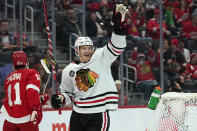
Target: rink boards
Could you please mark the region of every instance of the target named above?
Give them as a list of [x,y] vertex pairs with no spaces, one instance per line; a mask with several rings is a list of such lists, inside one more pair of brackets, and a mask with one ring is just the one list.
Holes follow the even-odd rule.
[[[152,116],[153,111],[144,107],[122,107],[117,111],[111,111],[110,114],[111,121],[110,122],[110,131],[132,131],[130,130],[137,131],[145,131],[146,127]],[[40,131],[69,131],[69,121],[71,113],[71,111],[73,110],[69,109],[62,110],[62,114],[60,116],[58,111],[49,109],[46,109],[44,110],[43,119],[39,127],[40,127]],[[2,130],[3,122],[4,120],[2,115],[0,112],[0,131]]]

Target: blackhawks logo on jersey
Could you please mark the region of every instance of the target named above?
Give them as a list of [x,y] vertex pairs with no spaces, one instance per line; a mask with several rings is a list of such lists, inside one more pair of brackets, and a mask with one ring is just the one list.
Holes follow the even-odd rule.
[[83,90],[85,92],[87,92],[88,89],[94,86],[94,83],[96,83],[96,78],[97,80],[98,76],[95,72],[91,71],[89,70],[91,69],[81,69],[77,71],[76,74],[75,82],[76,82],[75,84],[80,91]]

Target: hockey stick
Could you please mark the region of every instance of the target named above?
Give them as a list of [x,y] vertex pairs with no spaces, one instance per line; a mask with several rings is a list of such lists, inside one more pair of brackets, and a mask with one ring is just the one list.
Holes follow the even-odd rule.
[[[51,37],[49,29],[48,21],[47,16],[47,10],[45,2],[45,0],[43,0],[44,15],[45,16],[46,30],[47,35],[48,39],[48,44],[50,51],[51,59],[52,71],[54,72],[52,72],[54,80],[55,80],[56,86],[56,94],[59,94],[58,85],[57,79],[55,73],[55,65],[54,56],[52,50],[53,52],[51,41]],[[59,114],[61,114],[61,109],[59,109]]]
[[46,81],[45,86],[43,92],[44,94],[46,89],[46,88],[51,77],[51,73],[43,59],[40,60],[42,66],[47,74],[48,74],[47,83]]
[[48,44],[50,51],[51,59],[52,71],[54,72],[52,72],[54,79],[56,83],[56,93],[58,94],[59,93],[57,85],[57,79],[55,73],[55,63],[54,58],[52,45],[51,40],[51,35],[49,29],[48,21],[47,16],[47,10],[45,2],[45,0],[43,0],[44,15],[45,17],[46,31],[48,39]]

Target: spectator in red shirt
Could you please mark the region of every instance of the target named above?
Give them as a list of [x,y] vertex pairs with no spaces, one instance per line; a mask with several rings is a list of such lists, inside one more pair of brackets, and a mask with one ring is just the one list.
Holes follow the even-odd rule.
[[[148,21],[147,26],[147,36],[152,38],[153,40],[153,48],[155,52],[157,51],[159,47],[160,31],[160,27],[159,20],[160,22],[159,14],[159,10],[157,9],[155,9],[154,13],[154,17]],[[166,24],[163,21],[163,38],[165,38],[165,36],[170,36],[171,34],[170,32],[167,28]]]
[[183,37],[187,37],[188,39],[192,39],[197,40],[197,10],[194,10],[191,16],[191,20],[190,20],[186,23],[183,25],[182,34]]
[[[154,18],[150,19],[147,24],[147,26],[148,36],[152,38],[154,40],[159,40],[160,38],[160,30],[159,19],[160,21],[159,14],[159,10],[157,9],[155,9],[154,14]],[[169,36],[171,34],[167,29],[167,27],[165,23],[163,23],[163,32],[165,37],[165,35]]]
[[192,53],[190,56],[191,61],[189,61],[191,62],[187,64],[186,69],[186,75],[187,79],[197,80],[197,54],[196,53]]
[[136,62],[137,63],[130,64],[135,67],[136,67],[137,73],[137,85],[136,85],[139,90],[144,92],[144,99],[148,101],[151,94],[154,89],[154,88],[157,84],[156,80],[155,79],[152,71],[153,67],[154,59],[155,61],[154,51],[150,49],[148,51],[148,60],[146,60],[146,57],[144,53],[140,53],[138,54],[137,48],[134,48],[133,52],[132,53],[132,60]]
[[186,78],[185,85],[185,89],[189,90],[193,93],[196,93],[197,91],[197,87],[196,89],[197,85],[197,55],[196,53],[192,53],[190,56],[191,61],[189,62],[191,63],[187,63],[186,68],[185,76]]
[[188,50],[197,49],[196,40],[197,42],[197,9],[195,10],[194,10],[191,16],[191,20],[190,20],[186,23],[183,25],[182,33],[182,37],[187,37],[185,38],[192,39],[187,42],[187,48],[190,49]]
[[189,19],[189,11],[188,7],[189,3],[187,1],[183,0],[182,0],[178,3],[178,7],[177,7],[174,12],[175,14],[175,18],[178,25],[177,24],[178,27],[182,27],[184,23],[188,21]]

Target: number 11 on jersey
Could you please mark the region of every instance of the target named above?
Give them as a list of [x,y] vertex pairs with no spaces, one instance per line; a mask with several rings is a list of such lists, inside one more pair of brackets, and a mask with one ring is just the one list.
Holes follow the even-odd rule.
[[[15,94],[15,95],[14,105],[21,105],[22,101],[21,103],[20,94],[20,89],[19,82],[17,82],[14,86],[14,88],[11,87],[11,83],[8,87],[8,98],[9,104],[8,102],[9,106],[12,106],[13,104],[11,97],[12,96],[11,93],[16,93]],[[13,91],[12,89],[14,89],[14,92]]]

